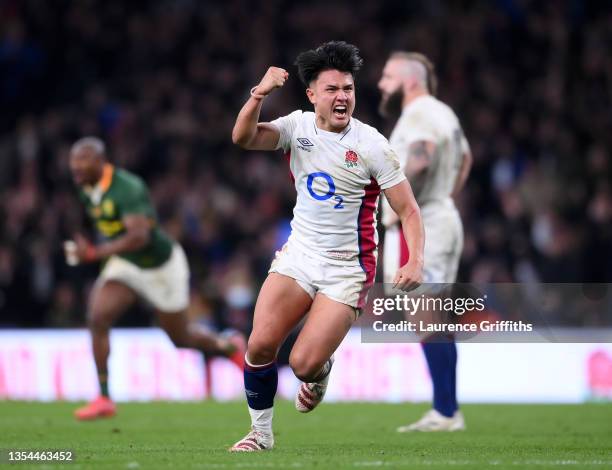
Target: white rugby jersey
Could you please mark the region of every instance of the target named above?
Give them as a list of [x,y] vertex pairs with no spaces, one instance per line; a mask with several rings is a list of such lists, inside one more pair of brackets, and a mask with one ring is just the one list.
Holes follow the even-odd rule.
[[360,264],[366,273],[374,275],[378,240],[376,228],[376,215],[380,191],[394,186],[406,179],[400,168],[399,161],[386,139],[375,129],[353,118],[341,133],[334,133],[316,128],[315,113],[299,110],[271,122],[281,131],[277,148],[282,148],[288,158],[298,197],[293,212],[292,229],[289,241],[313,256],[341,265],[353,265]]
[[[437,147],[430,166],[426,171],[425,179],[421,190],[414,195],[420,207],[432,201],[448,200],[454,187],[460,167],[463,154],[469,150],[469,146],[456,115],[451,108],[431,95],[425,95],[417,98],[405,107],[389,139],[391,146],[398,156],[400,161],[401,170],[404,171],[409,157],[409,146],[418,141],[432,141]],[[388,226],[398,220],[385,198],[383,199],[383,225]]]

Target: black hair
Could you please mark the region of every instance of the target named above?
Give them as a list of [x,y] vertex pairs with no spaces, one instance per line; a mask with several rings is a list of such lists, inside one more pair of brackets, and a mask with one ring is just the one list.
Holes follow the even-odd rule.
[[296,59],[295,64],[298,68],[298,73],[302,82],[308,87],[313,80],[316,80],[320,72],[327,70],[338,70],[342,72],[352,73],[353,79],[363,64],[359,49],[355,46],[342,41],[328,41],[315,49],[301,52]]

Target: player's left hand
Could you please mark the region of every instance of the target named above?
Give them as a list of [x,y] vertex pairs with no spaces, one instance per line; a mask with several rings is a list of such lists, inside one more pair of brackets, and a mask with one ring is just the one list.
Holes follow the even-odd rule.
[[81,262],[92,262],[97,259],[95,246],[86,238],[80,234],[75,234],[74,239],[75,244],[76,242],[76,251],[75,253],[80,263]]
[[405,291],[410,291],[415,289],[420,286],[423,280],[422,277],[423,262],[412,258],[410,261],[403,266],[399,268],[393,280],[393,287]]

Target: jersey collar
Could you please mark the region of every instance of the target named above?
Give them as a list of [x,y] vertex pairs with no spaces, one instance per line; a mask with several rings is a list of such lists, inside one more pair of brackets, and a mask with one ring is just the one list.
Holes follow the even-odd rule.
[[106,163],[103,168],[102,176],[95,186],[89,186],[84,188],[84,191],[95,205],[99,204],[101,200],[103,195],[107,192],[110,187],[112,183],[114,172],[114,167],[111,163]]
[[415,103],[422,101],[432,96],[433,95],[428,94],[424,94],[419,96],[415,98],[409,103],[402,108],[402,114],[408,113],[406,112],[413,107]]
[[313,123],[314,129],[316,134],[321,136],[325,136],[333,138],[338,138],[336,139],[341,140],[351,131],[353,124],[353,119],[351,118],[349,122],[345,128],[340,132],[333,132],[324,130],[317,127],[316,122],[316,114]]

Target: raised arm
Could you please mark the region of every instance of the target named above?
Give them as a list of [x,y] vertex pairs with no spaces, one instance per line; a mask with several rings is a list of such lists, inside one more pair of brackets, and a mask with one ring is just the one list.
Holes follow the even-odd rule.
[[385,190],[384,193],[391,207],[399,217],[403,232],[404,237],[407,242],[409,253],[409,260],[404,266],[400,267],[393,280],[394,286],[402,290],[412,290],[419,286],[422,282],[423,257],[424,243],[425,235],[419,208],[414,197],[411,187],[407,180],[405,180],[400,183]]
[[283,86],[289,75],[287,71],[281,68],[275,67],[270,67],[258,85],[251,90],[251,95],[242,108],[237,117],[232,133],[232,142],[245,149],[252,150],[272,150],[276,149],[280,136],[278,129],[274,126],[268,123],[259,123],[259,118],[262,105],[263,99],[275,89]]

